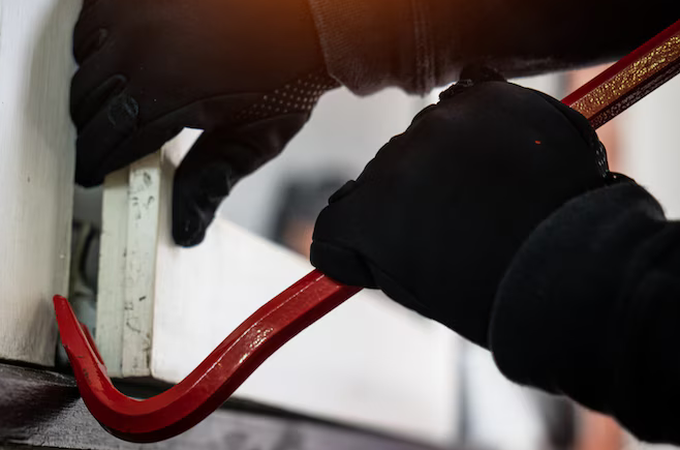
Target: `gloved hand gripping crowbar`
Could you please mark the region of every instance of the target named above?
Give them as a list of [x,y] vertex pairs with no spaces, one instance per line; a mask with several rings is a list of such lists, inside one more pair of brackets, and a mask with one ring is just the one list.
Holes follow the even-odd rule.
[[[117,437],[134,442],[153,442],[169,438],[185,431],[202,420],[220,406],[260,364],[291,338],[361,290],[361,288],[343,285],[314,270],[256,311],[224,340],[204,361],[181,382],[157,396],[143,400],[128,397],[116,389],[107,375],[106,367],[86,327],[80,324],[66,299],[57,295],[53,298],[62,342],[70,361],[80,393],[88,409],[104,428]],[[563,100],[564,103],[580,112],[597,128],[613,118],[680,72],[680,20],[673,25],[615,64]]]

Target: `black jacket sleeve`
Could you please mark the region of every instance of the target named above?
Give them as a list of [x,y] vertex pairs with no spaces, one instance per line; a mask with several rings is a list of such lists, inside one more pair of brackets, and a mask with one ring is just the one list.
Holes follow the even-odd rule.
[[499,369],[511,380],[559,394],[565,394],[588,407],[613,416],[638,437],[646,441],[680,443],[680,236],[680,223],[666,220],[659,204],[641,187],[631,182],[623,183],[597,190],[571,201],[542,223],[524,244],[505,276],[497,295],[490,330],[490,346]]
[[422,93],[457,79],[461,67],[469,63],[481,63],[498,69],[506,76],[525,75],[614,59],[630,51],[672,23],[680,17],[680,2],[669,0],[582,0],[560,1],[532,0],[309,0],[325,56],[329,73],[357,94],[367,94],[388,86],[397,86],[414,93]]

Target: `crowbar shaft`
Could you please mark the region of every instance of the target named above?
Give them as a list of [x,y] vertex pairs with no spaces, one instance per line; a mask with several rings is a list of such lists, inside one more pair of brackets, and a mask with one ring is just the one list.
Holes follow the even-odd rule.
[[[203,362],[182,381],[159,395],[142,400],[126,396],[116,389],[107,375],[106,367],[86,327],[79,323],[67,300],[59,295],[53,298],[62,343],[70,360],[80,393],[88,409],[103,427],[113,435],[131,442],[155,442],[175,436],[187,430],[205,418],[222,404],[262,362],[293,337],[362,289],[343,285],[314,270],[260,308],[227,337]],[[680,20],[562,100],[568,105],[580,112],[597,128],[616,116],[680,72]]]

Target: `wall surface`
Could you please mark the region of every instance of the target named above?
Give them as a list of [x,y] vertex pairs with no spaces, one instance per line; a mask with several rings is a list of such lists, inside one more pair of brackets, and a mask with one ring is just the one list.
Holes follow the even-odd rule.
[[43,365],[53,364],[57,334],[51,302],[52,294],[66,294],[67,284],[73,183],[74,135],[68,112],[68,87],[74,65],[71,55],[71,32],[81,4],[79,0],[1,0],[0,5],[0,181],[0,359],[23,361]]

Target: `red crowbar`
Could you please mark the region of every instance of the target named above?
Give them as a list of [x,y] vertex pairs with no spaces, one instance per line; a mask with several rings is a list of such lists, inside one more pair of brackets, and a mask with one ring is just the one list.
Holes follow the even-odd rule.
[[56,295],[54,302],[62,343],[68,355],[82,398],[92,414],[107,431],[122,439],[134,442],[155,442],[172,437],[187,430],[205,418],[222,404],[262,362],[294,336],[358,292],[361,288],[345,286],[334,281],[317,271],[313,271],[259,309],[247,319],[222,342],[203,362],[178,384],[157,396],[144,400],[138,400],[124,395],[115,388],[106,373],[106,368],[86,327],[80,324],[66,299]]
[[[202,420],[220,406],[261,363],[291,338],[358,292],[360,288],[342,285],[314,270],[258,310],[227,337],[196,369],[177,385],[151,399],[139,400],[123,395],[113,385],[107,375],[106,368],[86,327],[80,324],[66,299],[59,296],[54,297],[55,310],[63,345],[69,357],[82,398],[92,414],[104,428],[117,437],[134,442],[153,442],[169,438],[185,431]],[[589,119],[594,127],[599,127],[680,72],[680,20],[608,69],[565,99],[564,103],[576,109]]]

